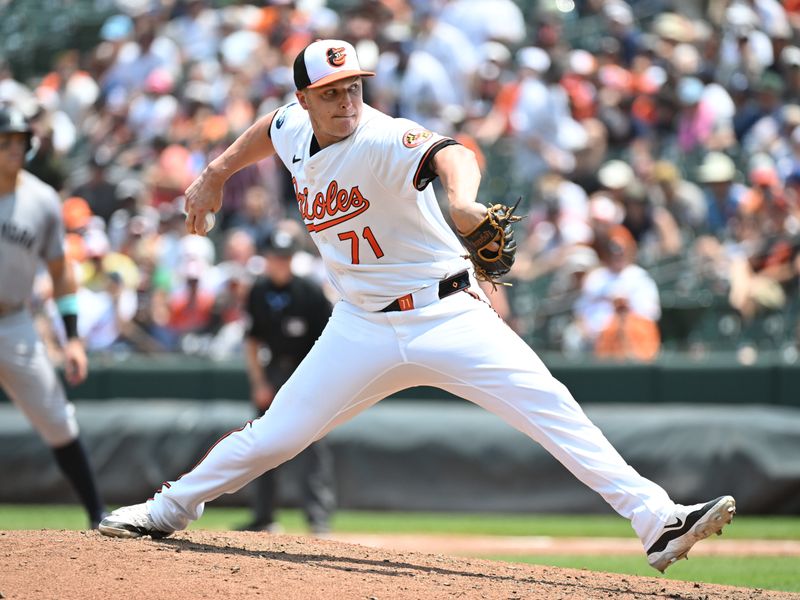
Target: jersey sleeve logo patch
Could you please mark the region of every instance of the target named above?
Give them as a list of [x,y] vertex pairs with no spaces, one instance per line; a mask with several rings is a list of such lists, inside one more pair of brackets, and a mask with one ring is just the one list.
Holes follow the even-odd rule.
[[276,129],[280,129],[284,123],[288,112],[290,108],[296,104],[296,102],[292,102],[279,109],[279,111],[275,120],[275,125]]
[[434,135],[431,131],[421,128],[415,128],[408,131],[403,134],[403,145],[408,148],[413,148],[418,146],[430,139]]
[[276,129],[280,129],[284,123],[286,116],[286,108],[285,108],[283,109],[282,109],[275,121],[275,123]]
[[326,53],[327,61],[331,66],[336,67],[340,67],[345,63],[346,55],[344,47],[340,47],[336,48],[328,48]]

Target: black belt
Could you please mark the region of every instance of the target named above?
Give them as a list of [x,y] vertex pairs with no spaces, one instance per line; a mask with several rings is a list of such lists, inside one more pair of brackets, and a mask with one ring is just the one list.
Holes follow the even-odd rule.
[[[438,298],[442,299],[450,295],[470,287],[469,275],[466,270],[442,280],[439,283]],[[412,294],[408,294],[395,300],[380,311],[381,312],[406,311],[414,308],[413,298]]]

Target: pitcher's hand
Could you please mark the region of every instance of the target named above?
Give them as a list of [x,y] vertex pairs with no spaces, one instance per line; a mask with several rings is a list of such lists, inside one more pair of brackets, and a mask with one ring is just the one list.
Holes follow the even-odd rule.
[[184,209],[186,213],[186,229],[189,234],[204,235],[210,230],[208,225],[213,222],[205,218],[210,213],[215,213],[220,210],[222,203],[222,194],[224,182],[221,178],[216,177],[207,169],[185,190],[185,198]]

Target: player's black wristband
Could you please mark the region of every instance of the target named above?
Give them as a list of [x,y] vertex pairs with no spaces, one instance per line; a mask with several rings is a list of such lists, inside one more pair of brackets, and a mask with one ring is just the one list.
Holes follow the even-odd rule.
[[62,318],[64,325],[67,338],[69,339],[78,337],[77,320],[77,314],[64,314]]

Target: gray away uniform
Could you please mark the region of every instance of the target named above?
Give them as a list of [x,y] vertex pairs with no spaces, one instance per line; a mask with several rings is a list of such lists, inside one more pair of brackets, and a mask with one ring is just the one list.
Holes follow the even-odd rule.
[[23,306],[31,295],[35,274],[42,263],[63,257],[64,228],[62,223],[60,198],[54,189],[29,173],[21,171],[15,192],[0,197],[0,385],[13,402],[26,416],[48,445],[52,447],[64,446],[79,436],[73,407],[67,400],[63,389],[46,354],[45,348],[34,327],[32,316]]

